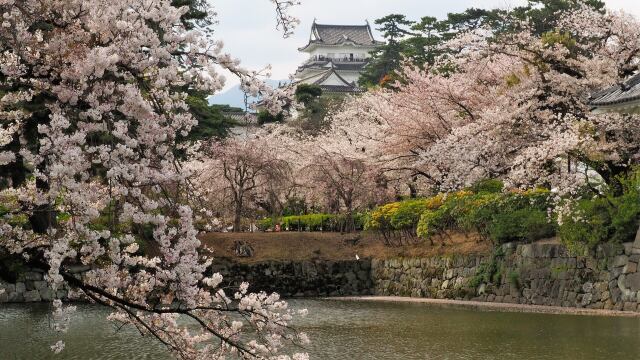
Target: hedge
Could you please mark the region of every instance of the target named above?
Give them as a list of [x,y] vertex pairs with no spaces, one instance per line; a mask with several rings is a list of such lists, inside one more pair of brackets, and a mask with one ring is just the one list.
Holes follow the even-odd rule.
[[262,230],[273,230],[276,224],[280,225],[282,231],[319,231],[338,232],[356,230],[363,230],[365,215],[357,213],[350,216],[343,214],[313,214],[294,216],[287,216],[275,219],[271,218],[262,219],[258,221],[258,227]]
[[556,232],[555,222],[547,216],[547,210],[550,206],[549,199],[549,191],[540,189],[530,191],[502,193],[485,192],[477,193],[467,190],[454,193],[446,197],[439,209],[425,211],[421,216],[417,229],[417,233],[420,237],[431,240],[435,236],[450,230],[478,233],[482,237],[498,244],[513,241],[531,241],[554,236]]

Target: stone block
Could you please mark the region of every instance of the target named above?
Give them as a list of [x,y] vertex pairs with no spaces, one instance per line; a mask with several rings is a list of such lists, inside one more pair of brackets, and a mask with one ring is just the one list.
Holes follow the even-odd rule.
[[26,272],[24,275],[25,280],[34,281],[42,280],[43,278],[43,274],[38,272]]
[[25,292],[26,291],[26,287],[24,282],[19,282],[15,284],[15,292],[21,294]]
[[606,310],[610,310],[613,309],[614,305],[614,303],[610,300],[608,300],[604,302],[604,307],[602,307]]
[[533,245],[529,244],[527,245],[523,245],[519,248],[521,252],[521,256],[525,258],[533,258],[534,256],[534,254]]
[[447,289],[449,286],[449,280],[444,280],[446,281],[442,282],[441,289]]
[[623,270],[623,274],[636,273],[637,271],[638,264],[634,262],[629,262],[624,266]]
[[23,302],[24,300],[24,293],[13,292],[8,294],[8,302]]
[[448,280],[452,279],[454,276],[454,270],[452,269],[450,269],[446,271],[445,278]]
[[480,285],[477,290],[477,295],[482,295],[486,294],[486,283],[485,285],[484,283]]
[[631,242],[626,242],[628,243],[623,243],[624,250],[624,254],[627,255],[631,255],[632,253],[633,243]]
[[597,282],[594,286],[595,290],[599,293],[603,293],[608,290],[608,284],[605,282]]
[[610,277],[613,279],[617,279],[623,272],[623,267],[616,267],[610,270]]
[[635,302],[625,302],[624,304],[623,311],[635,311],[637,308],[637,303]]
[[16,287],[15,284],[8,283],[4,283],[2,286],[3,289],[5,289],[5,292],[8,293],[14,292],[16,291]]
[[608,258],[618,254],[618,253],[620,246],[617,244],[603,244],[601,245],[600,245],[604,254],[604,257]]
[[611,261],[611,266],[609,267],[622,267],[626,265],[629,259],[630,258],[626,255],[617,255],[619,256],[615,256]]
[[623,275],[624,277],[624,285],[632,291],[636,292],[640,290],[640,273],[636,271],[636,273],[629,274],[627,275]]

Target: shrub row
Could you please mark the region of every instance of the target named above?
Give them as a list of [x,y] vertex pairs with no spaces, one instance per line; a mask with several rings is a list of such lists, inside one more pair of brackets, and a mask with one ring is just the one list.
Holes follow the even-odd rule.
[[413,231],[414,233],[422,214],[426,211],[439,208],[442,204],[443,198],[442,194],[431,198],[426,198],[412,199],[391,203],[378,207],[369,213],[365,225],[365,229],[379,231],[386,234],[396,231]]
[[365,228],[381,232],[387,238],[396,234],[403,236],[408,235],[430,240],[451,230],[476,233],[496,244],[514,241],[532,241],[557,236],[571,248],[592,248],[603,242],[632,242],[640,224],[640,171],[636,171],[619,180],[623,191],[612,194],[608,193],[595,195],[592,188],[585,189],[579,198],[565,198],[559,207],[552,203],[550,192],[544,188],[524,191],[504,191],[501,182],[496,180],[483,181],[467,189],[453,193],[438,195],[430,198],[412,199],[383,205],[371,211],[365,224]]
[[497,243],[522,240],[531,241],[552,236],[557,232],[555,222],[549,220],[547,213],[549,206],[549,192],[545,190],[517,191],[502,194],[503,184],[496,180],[488,180],[479,183],[468,189],[448,194],[439,194],[430,198],[413,199],[387,204],[374,209],[368,217],[365,228],[381,232],[386,238],[395,234],[402,235],[414,235],[433,242],[433,238],[450,230],[478,233],[482,237]]
[[462,191],[451,194],[444,200],[442,205],[436,209],[427,210],[421,216],[417,229],[417,234],[423,238],[430,239],[449,230],[455,230],[465,232],[475,232],[483,238],[488,239],[497,244],[514,241],[531,241],[554,236],[556,232],[556,223],[548,217],[549,201],[549,192],[541,189],[527,191],[502,193]]
[[332,231],[337,232],[342,231],[363,230],[365,216],[362,214],[354,214],[350,216],[343,214],[307,214],[309,215],[287,216],[275,219],[271,218],[266,218],[258,221],[258,227],[262,230],[273,230],[276,224],[280,225],[282,231]]

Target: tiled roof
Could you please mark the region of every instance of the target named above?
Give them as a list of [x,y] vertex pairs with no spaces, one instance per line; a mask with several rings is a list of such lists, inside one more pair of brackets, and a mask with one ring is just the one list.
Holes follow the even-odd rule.
[[309,62],[300,66],[298,70],[299,71],[303,69],[310,68],[314,68],[319,69],[332,67],[337,70],[350,71],[362,71],[368,62],[342,62],[320,61],[312,61],[314,62]]
[[319,85],[320,85],[328,79],[331,75],[335,75],[344,85],[345,86],[353,86],[350,83],[337,73],[334,69],[329,69],[324,75],[314,82],[314,84]]
[[320,85],[320,87],[324,92],[335,93],[361,93],[365,92],[365,90],[361,88],[354,86],[347,86],[327,85]]
[[359,25],[328,25],[314,24],[312,30],[316,36],[316,40],[320,41],[326,44],[338,44],[348,40],[361,45],[368,45],[373,44],[374,40],[369,28],[369,25],[357,26]]
[[640,74],[637,74],[621,84],[616,85],[592,95],[589,104],[596,107],[603,106],[620,105],[638,100],[640,100]]
[[[360,88],[353,83],[350,83],[336,72],[334,68],[331,68],[323,73],[318,74],[305,79],[300,80],[298,83],[311,83],[320,87],[324,92],[355,93],[360,93],[365,91],[364,89]],[[323,83],[334,74],[342,83],[342,85],[323,85]]]
[[311,37],[309,43],[304,47],[301,50],[306,48],[313,44],[334,45],[339,45],[348,42],[352,42],[358,45],[366,46],[377,45],[383,43],[374,39],[371,29],[369,24],[363,25],[330,25],[318,24],[314,22],[311,31]]

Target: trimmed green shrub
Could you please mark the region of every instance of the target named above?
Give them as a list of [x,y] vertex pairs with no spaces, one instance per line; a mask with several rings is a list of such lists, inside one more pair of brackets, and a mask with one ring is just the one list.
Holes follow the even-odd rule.
[[261,231],[272,230],[273,230],[275,226],[275,223],[274,219],[269,217],[270,218],[265,218],[257,221],[257,226]]
[[496,244],[512,241],[532,241],[556,235],[556,227],[548,218],[546,209],[550,206],[548,191],[539,189],[525,192],[498,193],[490,192],[474,193],[470,191],[461,191],[449,195],[437,210],[423,212],[417,227],[417,233],[420,237],[429,238],[448,230],[454,230],[468,232],[475,232],[484,238],[492,240]]
[[366,215],[357,213],[352,215],[344,214],[313,214],[294,216],[286,216],[279,219],[275,222],[272,220],[263,219],[257,225],[264,230],[274,227],[276,223],[279,223],[283,231],[329,231],[338,232],[356,230],[363,230]]
[[580,200],[573,204],[569,213],[563,215],[559,229],[561,240],[571,247],[584,245],[591,249],[601,243],[610,242],[622,243],[633,240],[640,224],[639,220],[640,214],[640,198],[635,194],[626,194],[617,198],[599,198],[584,200]]
[[492,220],[488,226],[488,232],[491,239],[498,244],[515,241],[527,241],[531,242],[540,239],[552,237],[556,234],[555,224],[549,221],[547,212],[535,209],[527,208],[496,213]]
[[563,242],[570,248],[577,249],[586,247],[593,248],[599,244],[606,242],[621,243],[633,240],[640,224],[640,170],[636,169],[625,178],[619,179],[623,191],[621,196],[615,196],[613,191],[602,196],[589,199],[583,199],[568,203],[568,211],[564,211],[560,216],[559,234]]
[[502,193],[504,188],[504,184],[501,180],[495,179],[484,179],[486,180],[481,180],[474,184],[474,185],[469,189],[475,193]]
[[435,210],[441,206],[443,197],[441,194],[430,198],[426,198],[412,199],[386,204],[375,209],[370,213],[365,224],[367,229],[383,231],[400,230],[408,230],[415,231],[418,224],[423,213],[428,210]]

